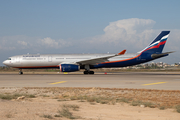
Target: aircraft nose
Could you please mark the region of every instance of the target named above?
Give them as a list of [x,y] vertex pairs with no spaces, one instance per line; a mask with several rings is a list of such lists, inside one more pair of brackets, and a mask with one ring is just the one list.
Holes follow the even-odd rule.
[[3,61],[3,64],[6,65],[7,65],[7,60]]

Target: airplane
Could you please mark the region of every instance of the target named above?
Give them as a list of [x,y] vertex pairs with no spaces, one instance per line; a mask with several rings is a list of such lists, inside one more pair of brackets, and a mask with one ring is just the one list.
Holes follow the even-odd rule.
[[19,69],[19,75],[23,74],[22,69],[39,69],[56,68],[60,69],[61,72],[73,72],[78,71],[81,69],[85,69],[84,74],[94,74],[94,71],[89,70],[91,69],[104,68],[123,67],[135,65],[147,62],[163,57],[168,56],[168,55],[173,52],[168,52],[162,53],[165,44],[169,35],[170,31],[162,31],[154,40],[152,43],[145,48],[139,52],[133,54],[129,54],[129,53],[125,54],[126,50],[124,50],[117,54],[46,54],[42,55],[38,54],[29,54],[13,56],[4,61],[3,64],[10,67],[17,68]]

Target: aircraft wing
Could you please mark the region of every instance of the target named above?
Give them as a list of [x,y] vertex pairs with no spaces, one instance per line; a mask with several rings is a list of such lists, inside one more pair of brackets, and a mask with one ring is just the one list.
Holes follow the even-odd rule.
[[108,59],[113,57],[125,54],[126,50],[121,51],[120,53],[112,55],[100,57],[92,58],[87,60],[77,61],[76,62],[77,64],[84,65],[88,64],[91,65],[95,65],[95,64],[108,61]]

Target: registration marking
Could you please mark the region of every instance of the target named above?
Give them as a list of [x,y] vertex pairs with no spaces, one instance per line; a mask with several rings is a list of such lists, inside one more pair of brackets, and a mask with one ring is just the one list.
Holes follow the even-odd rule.
[[68,82],[66,81],[59,81],[61,82],[49,83],[53,85],[55,84],[58,84]]
[[142,84],[143,86],[152,85],[159,84],[168,83],[166,82],[156,82],[158,83],[152,83],[146,84]]

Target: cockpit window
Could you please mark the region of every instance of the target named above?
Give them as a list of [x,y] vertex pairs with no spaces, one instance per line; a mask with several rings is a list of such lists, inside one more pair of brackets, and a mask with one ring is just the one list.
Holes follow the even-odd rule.
[[9,60],[11,60],[11,58],[6,59]]

